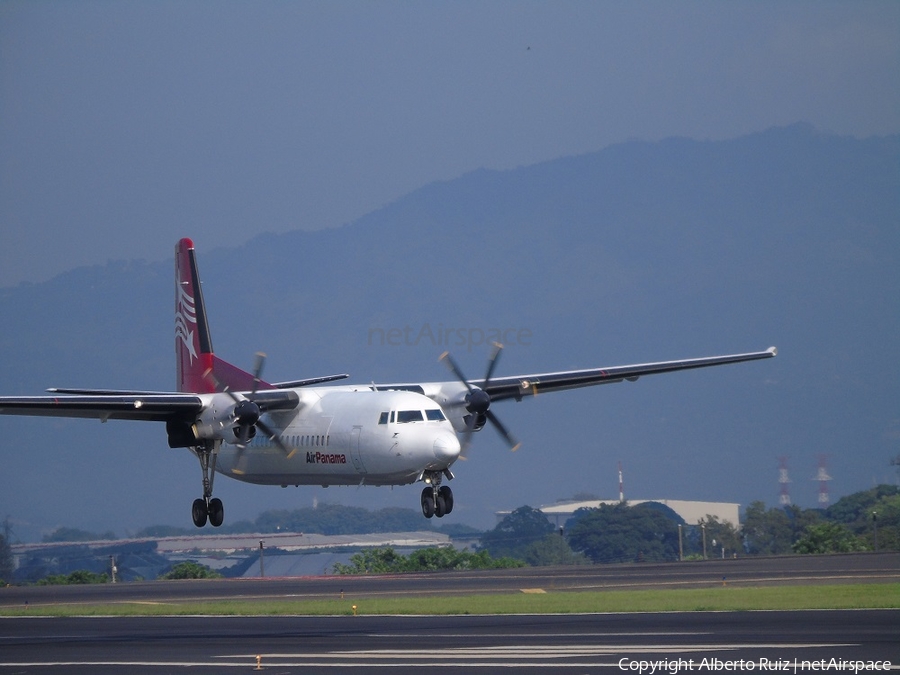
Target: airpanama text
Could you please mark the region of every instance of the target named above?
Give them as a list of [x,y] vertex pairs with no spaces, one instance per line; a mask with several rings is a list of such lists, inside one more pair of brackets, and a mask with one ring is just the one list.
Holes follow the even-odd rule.
[[314,464],[347,464],[346,456],[343,454],[329,454],[317,452],[306,452],[306,462]]

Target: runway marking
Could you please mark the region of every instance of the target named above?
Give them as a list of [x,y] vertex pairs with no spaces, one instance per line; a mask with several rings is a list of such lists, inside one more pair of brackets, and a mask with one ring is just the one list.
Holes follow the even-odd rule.
[[[737,644],[692,644],[680,645],[666,644],[644,645],[623,644],[605,645],[515,645],[476,647],[454,647],[410,649],[352,650],[313,654],[293,653],[278,653],[262,654],[262,659],[295,659],[299,658],[336,659],[420,659],[426,656],[430,661],[463,658],[513,659],[530,664],[529,659],[546,658],[564,659],[575,657],[606,656],[623,653],[634,654],[676,653],[744,650],[751,649],[773,650],[778,649],[813,649],[858,646],[850,643],[785,643],[781,644],[767,643],[741,643]],[[233,654],[216,657],[224,659],[243,658],[255,658],[255,654]]]
[[[117,661],[38,661],[0,662],[0,667],[147,667],[170,668],[195,667],[246,668],[256,664],[257,654],[261,655],[263,667],[303,667],[336,668],[342,667],[397,668],[409,667],[411,660],[419,661],[424,658],[437,665],[473,668],[523,667],[556,669],[565,668],[614,667],[618,661],[602,662],[598,657],[608,657],[618,654],[628,654],[630,658],[646,654],[674,654],[704,652],[728,652],[738,650],[771,650],[836,648],[859,646],[852,643],[736,643],[732,644],[690,644],[684,645],[662,644],[646,645],[632,644],[596,645],[523,645],[493,646],[479,648],[459,647],[428,649],[399,649],[344,651],[322,653],[254,653],[211,656],[209,661]],[[581,659],[576,662],[567,659]]]
[[[547,669],[613,667],[619,665],[617,660],[608,661],[604,659],[617,654],[628,654],[630,658],[646,654],[675,654],[697,652],[726,652],[738,650],[769,650],[833,648],[859,646],[851,643],[815,643],[753,644],[734,644],[650,645],[521,645],[474,648],[461,647],[455,648],[347,651],[310,654],[280,653],[261,653],[262,667],[325,668],[408,668],[411,660],[421,661],[425,657],[431,664],[467,668],[543,668]],[[0,667],[145,667],[168,668],[198,667],[239,668],[245,669],[256,664],[257,653],[212,656],[210,661],[92,661],[0,662]]]

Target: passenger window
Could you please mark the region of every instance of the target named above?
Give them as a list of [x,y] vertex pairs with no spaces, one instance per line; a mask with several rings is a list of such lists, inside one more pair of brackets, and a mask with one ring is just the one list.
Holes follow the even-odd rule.
[[446,419],[444,415],[440,409],[434,409],[432,410],[426,410],[425,412],[427,420],[432,421],[443,421]]
[[388,419],[389,413],[387,412],[382,412],[380,415],[378,423],[379,425],[386,424],[388,423]]
[[420,421],[424,419],[421,410],[410,410],[408,411],[398,411],[397,418],[397,423],[408,423]]

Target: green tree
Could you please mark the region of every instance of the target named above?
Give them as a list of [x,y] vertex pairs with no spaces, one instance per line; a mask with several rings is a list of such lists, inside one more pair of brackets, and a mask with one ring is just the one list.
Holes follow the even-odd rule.
[[168,572],[158,577],[163,580],[204,579],[211,579],[220,578],[223,576],[206,566],[193,561],[185,561],[176,565]]
[[63,574],[51,575],[37,581],[36,585],[42,586],[49,585],[77,585],[107,583],[109,582],[109,577],[106,573],[98,574],[85,570],[77,570],[67,575]]
[[854,531],[860,534],[865,534],[871,548],[875,549],[875,528],[877,528],[877,542],[879,551],[894,550],[900,550],[900,495],[881,497],[872,507],[872,514],[877,513],[877,520],[874,516],[870,522],[863,521]]
[[882,551],[889,550],[900,550],[900,488],[888,485],[880,485],[874,488],[843,497],[825,511],[825,517],[830,520],[844,524],[855,534],[864,538],[870,548],[875,549],[875,533],[877,528],[878,549]]
[[552,533],[547,535],[542,539],[531,544],[525,552],[525,561],[528,565],[535,566],[568,565],[584,564],[590,562],[584,555],[573,551],[564,537],[557,533]]
[[403,570],[405,563],[404,556],[399,554],[391,547],[384,547],[364,550],[351,556],[349,566],[341,563],[335,563],[333,567],[336,574],[380,574],[397,573]]
[[708,557],[718,557],[724,547],[726,557],[736,553],[743,553],[743,549],[740,532],[732,523],[720,521],[717,516],[707,514],[706,516],[698,521],[698,526],[701,530],[705,527]]
[[847,525],[854,529],[860,526],[864,529],[868,524],[873,510],[877,510],[877,505],[882,499],[900,496],[900,488],[888,485],[880,485],[868,490],[855,493],[841,498],[827,509],[824,514],[827,519]]
[[787,515],[781,510],[767,510],[763,501],[754,501],[746,509],[742,528],[748,553],[767,555],[789,553],[792,542],[792,529]]
[[567,523],[568,541],[573,550],[582,552],[594,562],[628,562],[676,560],[678,556],[678,519],[672,517],[652,503],[644,503],[631,507],[626,504],[602,505],[598,508],[579,509]]
[[391,547],[370,549],[352,555],[349,564],[336,563],[333,567],[334,573],[342,575],[367,574],[383,574],[409,572],[507,568],[524,566],[523,562],[509,558],[492,559],[485,549],[476,553],[447,546],[418,549],[408,556],[397,554]]
[[746,508],[742,533],[748,554],[773,555],[788,554],[792,552],[792,546],[803,534],[806,528],[820,520],[822,515],[816,510],[803,510],[796,506],[766,509],[763,501],[754,501]]
[[530,546],[543,539],[554,531],[553,526],[542,512],[529,506],[521,506],[502,519],[495,528],[485,533],[481,538],[481,548],[486,550],[494,557],[510,557],[524,560]]
[[866,545],[845,526],[835,522],[824,522],[811,525],[807,528],[805,533],[793,546],[794,552],[802,554],[818,554],[847,552],[867,550]]

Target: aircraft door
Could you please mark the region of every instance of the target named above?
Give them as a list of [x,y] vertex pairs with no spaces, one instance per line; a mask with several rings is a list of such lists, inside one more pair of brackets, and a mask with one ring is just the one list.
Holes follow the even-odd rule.
[[360,438],[362,427],[363,426],[355,425],[352,430],[350,440],[350,453],[351,459],[357,472],[362,475],[367,474],[360,452]]

